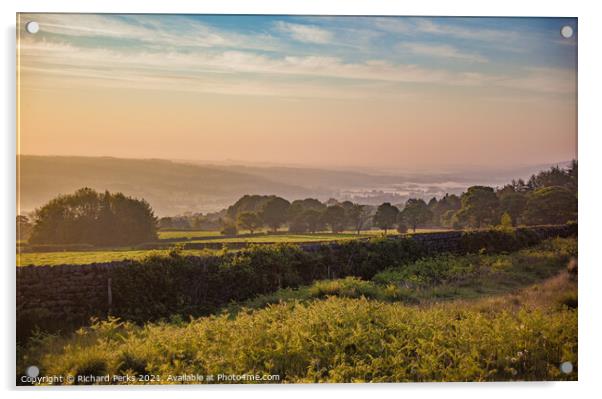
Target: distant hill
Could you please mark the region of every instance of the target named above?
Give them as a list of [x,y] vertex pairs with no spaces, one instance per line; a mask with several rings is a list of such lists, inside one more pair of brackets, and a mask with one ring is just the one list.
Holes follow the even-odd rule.
[[[406,171],[370,172],[359,172],[351,170],[337,170],[303,167],[271,166],[252,166],[240,164],[214,166],[222,170],[235,171],[263,177],[278,182],[291,182],[304,187],[317,189],[350,188],[367,187],[373,185],[385,185],[409,183],[434,184],[452,181],[469,185],[475,182],[496,185],[508,183],[513,179],[526,179],[535,173],[556,165],[567,168],[570,164],[570,160],[557,163],[521,166],[493,167],[457,167],[453,169],[443,169],[436,172],[431,171],[419,173]],[[205,165],[202,163],[194,163],[198,165]]]
[[308,194],[308,190],[295,185],[272,181],[263,177],[205,166],[177,163],[171,161],[151,159],[147,160],[125,159],[105,157],[29,156],[25,155],[20,157],[18,165],[20,172],[20,202],[23,212],[31,211],[40,206],[59,194],[68,193],[85,186],[99,190],[120,191],[127,195],[146,199],[158,215],[173,215],[188,212],[205,212],[219,210],[233,203],[244,194],[273,194],[294,198]]
[[24,155],[20,157],[21,195],[20,202],[22,211],[29,212],[42,205],[59,194],[70,193],[79,188],[86,186],[99,190],[120,191],[127,195],[146,199],[159,216],[176,215],[188,212],[212,212],[224,209],[246,194],[275,194],[290,200],[311,197],[325,200],[332,197],[342,200],[350,200],[366,204],[376,205],[386,201],[397,204],[404,203],[410,196],[428,199],[434,196],[440,197],[447,192],[459,194],[472,184],[500,186],[515,178],[527,178],[533,173],[547,168],[552,165],[512,166],[504,168],[470,168],[423,173],[381,172],[366,173],[349,170],[337,170],[303,167],[231,165],[216,165],[197,162],[150,159],[127,159],[107,157],[39,156]]

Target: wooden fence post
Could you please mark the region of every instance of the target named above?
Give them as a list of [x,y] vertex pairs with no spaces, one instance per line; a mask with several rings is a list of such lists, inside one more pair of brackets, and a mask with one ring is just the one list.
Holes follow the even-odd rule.
[[112,281],[110,277],[109,277],[107,281],[107,292],[108,298],[107,296],[108,304],[108,316],[112,315],[111,314],[112,302],[112,284],[111,286]]

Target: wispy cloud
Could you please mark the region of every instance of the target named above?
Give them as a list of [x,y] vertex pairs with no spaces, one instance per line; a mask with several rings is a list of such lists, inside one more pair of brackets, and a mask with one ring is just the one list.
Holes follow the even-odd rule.
[[501,78],[497,80],[496,84],[503,87],[523,90],[536,91],[545,93],[572,94],[576,93],[576,75],[574,70],[559,68],[550,68],[533,67],[525,69],[524,73],[519,76]]
[[488,59],[478,54],[474,53],[465,52],[455,47],[448,45],[440,45],[427,43],[409,42],[398,44],[397,49],[406,50],[415,54],[448,59],[454,59],[467,61],[469,62],[484,63],[488,62]]
[[25,41],[21,44],[21,52],[28,60],[27,64],[43,64],[60,68],[64,66],[99,68],[131,68],[159,73],[174,72],[185,72],[197,75],[211,73],[248,73],[272,75],[291,75],[345,79],[390,81],[395,82],[435,82],[444,83],[458,75],[443,70],[431,69],[414,65],[396,64],[383,60],[368,60],[364,62],[346,62],[337,57],[325,56],[293,56],[271,57],[248,51],[198,52],[118,51],[114,50],[81,48],[70,44],[33,41]]
[[402,20],[398,18],[388,17],[380,17],[374,19],[374,27],[378,29],[386,31],[392,33],[409,33],[413,30],[412,24]]
[[294,39],[302,42],[309,43],[325,44],[330,42],[333,36],[331,32],[317,26],[302,24],[291,23],[282,21],[277,21],[275,24],[276,29],[279,31],[287,34]]
[[460,26],[454,24],[444,23],[437,23],[429,19],[420,19],[416,21],[416,27],[419,32],[458,38],[472,40],[493,42],[502,44],[510,40],[516,40],[521,38],[520,32],[510,29],[503,30],[497,29]]
[[[162,88],[176,90],[195,88],[201,91],[215,91],[217,87],[220,93],[228,92],[227,86],[239,93],[250,90],[248,94],[258,95],[265,94],[296,97],[295,90],[311,95],[306,88],[311,86],[318,96],[349,97],[349,92],[359,88],[370,91],[367,82],[430,84],[447,86],[488,87],[499,87],[553,93],[574,92],[575,85],[570,71],[554,69],[530,69],[521,75],[495,75],[476,72],[455,72],[443,69],[428,68],[410,64],[395,63],[380,59],[367,60],[362,62],[347,62],[337,57],[323,56],[292,56],[272,57],[248,51],[189,52],[139,51],[123,51],[77,47],[72,44],[25,40],[20,44],[24,71],[35,68],[38,74],[50,76],[67,74],[88,78],[88,83],[97,86],[111,80],[127,80],[135,83],[136,87],[154,89],[158,81]],[[283,83],[286,77],[295,77],[294,81]],[[378,86],[375,94],[382,90],[384,86]],[[314,79],[323,79],[319,83]],[[371,95],[364,91],[365,96]]]
[[145,16],[135,15],[118,16],[91,14],[83,14],[75,16],[68,14],[40,14],[37,19],[44,33],[56,34],[70,38],[117,39],[123,40],[136,41],[143,45],[155,47],[162,46],[169,48],[210,48],[214,47],[237,48],[264,50],[274,50],[280,47],[280,43],[276,38],[264,33],[254,33],[240,34],[230,31],[221,30],[183,16],[174,15],[164,16],[160,18],[149,18]]
[[[78,77],[78,84],[109,85],[127,80],[134,88],[155,89],[154,84],[166,90],[193,90],[207,92],[294,96],[296,91],[306,96],[317,96],[349,98],[363,89],[365,96],[397,92],[403,84],[439,86],[443,89],[463,86],[473,88],[517,90],[538,93],[575,93],[574,70],[559,68],[543,68],[524,62],[499,69],[485,49],[490,46],[471,46],[464,40],[452,40],[448,38],[468,38],[496,43],[516,36],[516,31],[467,27],[453,23],[419,19],[375,18],[327,19],[328,29],[319,18],[273,19],[247,30],[229,27],[211,20],[201,20],[184,16],[96,15],[41,14],[36,16],[42,26],[42,35],[24,37],[20,43],[23,71],[34,71],[48,82],[67,73]],[[416,38],[420,32],[432,34],[428,39]]]

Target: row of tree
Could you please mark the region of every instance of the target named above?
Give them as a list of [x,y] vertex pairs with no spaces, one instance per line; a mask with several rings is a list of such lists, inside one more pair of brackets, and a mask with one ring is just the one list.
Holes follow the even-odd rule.
[[167,216],[159,218],[158,223],[158,228],[164,230],[198,230],[213,231],[221,228],[224,212],[217,212],[204,214],[199,213],[191,214],[193,213],[175,216]]
[[578,162],[573,160],[567,168],[563,168],[556,166],[531,176],[527,183],[521,179],[513,181],[497,190],[487,186],[476,186],[470,187],[460,197],[453,195],[444,197],[438,201],[435,197],[428,202],[428,207],[433,214],[430,224],[454,228],[479,227],[503,224],[515,226],[520,224],[529,225],[564,223],[577,218]]
[[[530,225],[566,223],[577,218],[577,161],[573,162],[568,168],[555,167],[532,176],[528,181],[518,180],[497,189],[484,186],[472,186],[459,196],[447,194],[440,199],[433,198],[427,203],[421,199],[413,198],[398,207],[386,202],[377,207],[333,200],[323,203],[313,198],[291,201],[272,195],[245,195],[225,211],[195,221],[209,224],[213,227],[222,225],[224,234],[235,234],[240,230],[256,231],[265,227],[275,232],[285,225],[293,233],[313,233],[327,229],[335,233],[344,230],[352,230],[358,233],[363,229],[376,226],[387,231],[395,227],[401,232],[422,227],[480,228],[485,226],[526,224]],[[17,228],[19,239],[27,233],[32,244],[61,244],[128,245],[157,240],[157,227],[169,226],[176,229],[181,218],[164,218],[158,221],[147,201],[125,196],[121,193],[99,193],[89,188],[83,188],[70,195],[60,195],[33,213],[33,221],[22,215],[17,216]]]
[[339,232],[346,229],[351,229],[359,232],[365,225],[371,217],[372,207],[357,204],[347,201],[333,204],[329,206],[316,199],[310,198],[290,202],[280,197],[275,196],[245,195],[227,210],[227,217],[224,223],[224,234],[235,234],[239,229],[248,230],[252,233],[264,227],[276,232],[283,225],[288,225],[288,230],[293,233],[313,233],[327,229],[333,232]]
[[477,228],[500,225],[513,226],[519,225],[560,224],[577,218],[577,162],[573,161],[568,168],[555,167],[532,176],[526,183],[522,180],[514,181],[498,189],[485,186],[472,186],[459,196],[447,194],[440,199],[432,198],[427,204],[423,199],[412,198],[399,207],[386,202],[376,208],[347,201],[339,202],[329,200],[330,206],[312,198],[290,202],[278,196],[246,195],[228,208],[224,225],[224,234],[235,234],[239,228],[253,232],[265,226],[275,231],[285,224],[293,233],[316,232],[327,228],[333,232],[349,229],[358,232],[370,224],[386,231],[396,227],[401,232],[422,227]]

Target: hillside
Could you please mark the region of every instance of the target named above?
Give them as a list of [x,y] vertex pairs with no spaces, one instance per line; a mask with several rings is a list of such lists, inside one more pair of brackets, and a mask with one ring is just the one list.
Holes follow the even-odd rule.
[[459,194],[471,185],[480,184],[493,186],[502,185],[514,178],[527,178],[532,174],[551,165],[514,166],[503,168],[480,168],[477,173],[474,168],[469,168],[420,173],[397,171],[375,171],[333,170],[320,168],[231,164],[209,164],[197,162],[153,159],[129,159],[106,157],[41,156],[21,155],[20,160],[20,203],[22,212],[30,212],[57,195],[71,192],[85,186],[100,190],[120,191],[128,195],[146,199],[159,216],[175,215],[187,212],[212,212],[224,209],[246,194],[275,194],[291,200],[300,198],[313,197],[324,201],[332,197],[366,204],[377,205],[383,202],[403,203],[409,198],[422,198],[426,200],[449,193]]
[[103,157],[25,156],[20,157],[18,165],[20,173],[20,208],[27,213],[59,194],[69,193],[84,186],[100,190],[120,191],[128,195],[146,199],[151,204],[157,215],[173,215],[189,211],[194,212],[216,211],[233,202],[246,193],[273,194],[289,197],[306,196],[308,189],[280,182],[275,182],[263,177],[205,166],[176,163],[171,161],[154,159],[140,160]]

